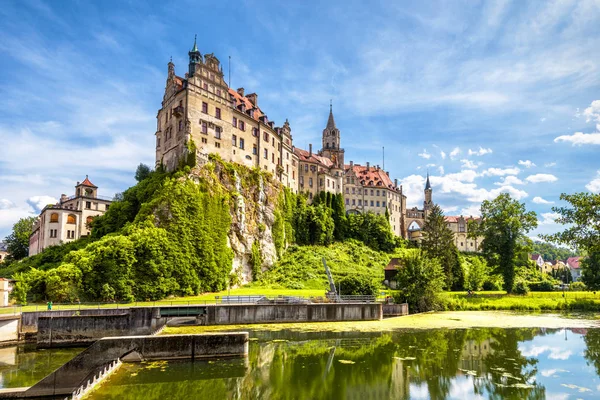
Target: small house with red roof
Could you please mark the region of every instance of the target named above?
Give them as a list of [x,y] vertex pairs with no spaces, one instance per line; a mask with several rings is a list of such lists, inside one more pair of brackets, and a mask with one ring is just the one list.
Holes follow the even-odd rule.
[[388,264],[384,268],[384,283],[392,289],[396,289],[397,287],[396,277],[398,270],[401,266],[400,258],[392,258]]
[[544,265],[544,261],[542,255],[538,254],[531,254],[530,257],[531,260],[534,261],[539,269],[542,270]]
[[566,264],[570,271],[573,279],[573,281],[579,281],[581,277],[581,267],[580,262],[582,258],[583,257],[569,257],[566,262]]
[[59,202],[45,206],[42,210],[35,223],[29,241],[29,257],[42,252],[45,248],[78,239],[90,233],[90,224],[95,216],[104,214],[108,209],[113,199],[98,195],[98,187],[92,183],[86,174],[85,180],[76,183],[74,196],[61,195]]

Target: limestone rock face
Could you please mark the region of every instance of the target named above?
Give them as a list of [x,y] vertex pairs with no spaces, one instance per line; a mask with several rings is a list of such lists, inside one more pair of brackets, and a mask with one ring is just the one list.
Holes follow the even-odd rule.
[[254,242],[258,241],[263,262],[261,267],[262,271],[269,269],[277,259],[277,255],[272,230],[275,219],[275,212],[278,196],[281,189],[279,182],[273,181],[268,174],[242,167],[231,170],[231,164],[225,164],[217,161],[208,163],[191,171],[190,178],[202,177],[222,187],[231,196],[230,211],[232,222],[228,237],[228,243],[234,254],[231,273],[238,275],[238,284],[242,285],[252,281],[252,247]]

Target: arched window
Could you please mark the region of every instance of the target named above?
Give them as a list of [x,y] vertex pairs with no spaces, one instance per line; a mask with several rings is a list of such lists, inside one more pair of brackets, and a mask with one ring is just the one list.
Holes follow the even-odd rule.
[[59,221],[59,217],[58,213],[52,213],[50,216],[50,222],[53,223],[57,223]]
[[88,216],[86,219],[86,224],[88,225],[92,222],[94,218],[92,216]]
[[76,216],[72,214],[69,214],[67,218],[67,224],[76,224]]

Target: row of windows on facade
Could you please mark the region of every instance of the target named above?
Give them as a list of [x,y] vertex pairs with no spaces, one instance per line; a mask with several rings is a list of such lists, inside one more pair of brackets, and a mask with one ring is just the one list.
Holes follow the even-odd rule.
[[[58,223],[59,221],[59,214],[57,213],[52,213],[50,216],[50,223]],[[70,213],[67,217],[67,224],[76,224],[76,216]],[[92,216],[88,216],[86,219],[86,223],[88,223],[88,224],[92,222],[93,218]]]
[[[372,196],[381,196],[385,197],[386,195],[385,191],[381,190],[382,191],[378,190],[370,189],[370,194]],[[362,189],[359,188],[357,189],[353,187],[351,190],[352,195],[353,194],[362,194]],[[346,194],[350,194],[350,190],[347,186],[346,189]],[[368,195],[368,191],[369,189],[365,189],[363,194]]]
[[[335,190],[335,182],[327,178],[325,182],[322,177],[319,180],[319,185],[320,187],[324,187],[326,182],[327,189],[328,188],[334,188]],[[308,179],[309,183],[309,187],[313,187],[313,179],[314,178],[310,177]],[[304,176],[300,176],[300,184],[304,186]],[[338,188],[339,190],[339,186],[338,184]]]
[[[56,229],[50,229],[49,234],[50,238],[57,238],[58,230]],[[67,230],[67,239],[74,239],[75,237],[75,230]]]
[[[386,207],[386,202],[384,201],[380,203],[380,201],[375,201],[371,200],[370,203],[371,208],[375,206],[379,208],[381,203],[381,207]],[[353,206],[357,205],[356,200],[352,198],[351,202]],[[350,205],[350,199],[347,198],[345,199],[346,205]],[[362,200],[358,199],[358,206],[362,206],[363,205]],[[364,206],[369,206],[369,201],[365,200],[364,202]]]

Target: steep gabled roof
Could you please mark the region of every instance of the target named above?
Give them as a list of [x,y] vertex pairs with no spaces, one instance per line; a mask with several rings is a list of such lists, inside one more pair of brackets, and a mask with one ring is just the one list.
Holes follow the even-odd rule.
[[385,268],[383,269],[386,270],[396,270],[402,265],[399,258],[392,258]]
[[78,185],[79,186],[85,186],[90,187],[97,188],[97,186],[95,186],[89,179],[87,174],[85,180]]
[[258,122],[260,117],[265,115],[260,108],[256,106],[246,97],[241,95],[235,90],[229,88],[229,94],[233,96],[235,100],[236,104],[236,108],[243,103],[244,103],[246,109],[249,110],[254,109],[254,112],[252,118]]
[[566,264],[571,268],[575,269],[579,269],[580,267],[580,261],[582,257],[569,257],[567,260]]
[[[388,189],[397,189],[393,182],[384,170],[376,167],[370,166],[368,167],[357,164],[352,164],[352,171],[359,181],[363,186],[387,188]],[[351,170],[351,166],[347,164],[345,167],[345,172],[350,174]]]
[[330,168],[334,165],[332,160],[326,157],[320,156],[314,153],[311,156],[310,152],[296,147],[293,152],[299,157],[299,161],[311,162],[319,164],[326,168]]
[[530,256],[531,260],[532,260],[536,261],[541,258],[541,255],[539,254],[533,254]]

